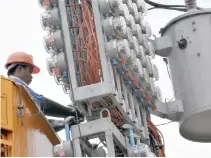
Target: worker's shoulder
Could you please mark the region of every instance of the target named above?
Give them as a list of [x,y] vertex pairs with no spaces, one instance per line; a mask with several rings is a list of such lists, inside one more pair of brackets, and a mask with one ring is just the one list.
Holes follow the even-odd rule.
[[6,82],[10,82],[16,85],[21,85],[22,87],[22,84],[14,81],[14,80],[11,79],[2,75],[0,75],[1,83],[2,85],[2,81]]

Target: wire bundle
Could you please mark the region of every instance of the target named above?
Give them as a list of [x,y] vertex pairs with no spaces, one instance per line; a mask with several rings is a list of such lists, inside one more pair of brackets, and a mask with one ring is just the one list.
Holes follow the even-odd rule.
[[[161,157],[165,157],[165,153],[164,149],[165,151],[164,144],[164,138],[162,134],[152,122],[150,119],[147,119],[147,125],[148,127],[152,132],[155,138],[159,144],[159,145],[163,145],[164,146],[160,148],[159,151],[158,155],[156,156]],[[163,138],[163,140],[160,139]]]
[[[100,82],[100,77],[101,67],[97,39],[95,29],[94,20],[94,16],[91,10],[90,0],[81,0],[81,3],[77,3],[72,6],[77,20],[76,19],[75,25],[80,28],[79,29],[78,35],[76,40],[75,49],[76,61],[79,66],[79,73],[81,77],[80,78],[82,85],[87,85]],[[81,15],[79,14],[78,9],[78,5],[79,7],[80,5]]]

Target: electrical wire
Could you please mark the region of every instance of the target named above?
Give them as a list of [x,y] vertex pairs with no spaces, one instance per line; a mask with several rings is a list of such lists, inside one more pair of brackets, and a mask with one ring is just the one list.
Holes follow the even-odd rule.
[[174,122],[175,121],[170,121],[162,124],[154,125],[156,126],[160,126],[169,124]]
[[[154,7],[149,8],[148,11],[155,9],[163,9],[172,10],[184,12],[187,12],[187,9],[185,5],[169,5],[157,3],[150,0],[145,0],[145,4],[146,3]],[[203,10],[203,8],[197,7],[198,10]]]
[[[165,145],[164,138],[162,134],[158,128],[154,125],[150,119],[147,119],[147,125],[148,127],[152,132],[155,138],[160,145],[163,145],[163,147],[159,149],[159,151],[158,156],[161,157],[165,157]],[[162,141],[161,139],[162,137]]]

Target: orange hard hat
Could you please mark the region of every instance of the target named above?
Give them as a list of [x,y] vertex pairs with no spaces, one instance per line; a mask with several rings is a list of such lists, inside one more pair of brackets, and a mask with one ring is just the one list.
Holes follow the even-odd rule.
[[11,64],[16,64],[14,63],[20,64],[18,63],[22,64],[26,64],[32,67],[33,69],[32,73],[35,74],[39,73],[40,72],[40,68],[34,64],[33,57],[32,55],[26,53],[21,51],[19,51],[12,53],[8,58],[6,64],[5,63],[5,68],[8,69],[8,66]]

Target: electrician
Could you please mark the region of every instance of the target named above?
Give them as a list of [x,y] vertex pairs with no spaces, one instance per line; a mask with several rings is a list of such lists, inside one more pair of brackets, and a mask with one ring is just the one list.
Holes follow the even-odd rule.
[[9,56],[5,65],[5,67],[7,70],[7,74],[10,79],[19,84],[20,84],[25,87],[25,88],[36,101],[43,110],[45,100],[43,96],[36,93],[30,88],[28,86],[32,81],[32,74],[37,74],[40,72],[40,68],[34,64],[33,57],[32,55],[26,53],[21,51],[18,51],[13,53]]

